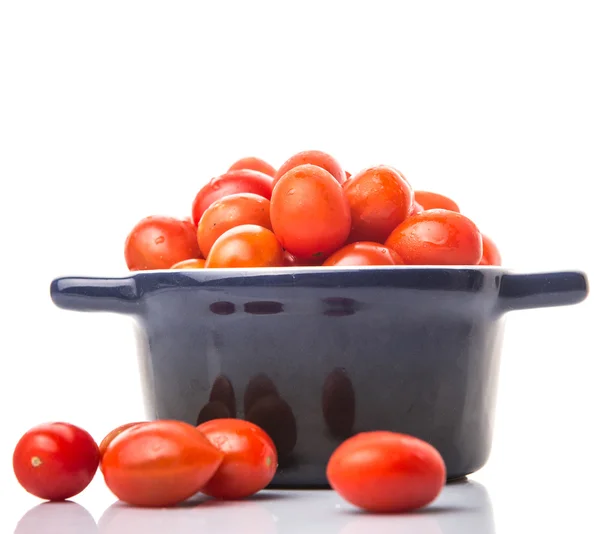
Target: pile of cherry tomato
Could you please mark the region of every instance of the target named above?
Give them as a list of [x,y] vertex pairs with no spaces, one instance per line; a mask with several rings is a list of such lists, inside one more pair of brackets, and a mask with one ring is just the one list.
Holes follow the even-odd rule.
[[[196,427],[180,421],[168,420],[129,423],[115,428],[98,445],[87,431],[71,424],[59,422],[39,425],[26,432],[16,445],[13,456],[13,468],[17,479],[26,491],[42,499],[56,501],[69,499],[83,491],[90,483],[99,469],[107,486],[118,499],[130,505],[142,507],[166,507],[178,505],[199,493],[221,500],[238,500],[250,497],[268,486],[275,475],[278,465],[276,447],[267,433],[255,424],[244,420],[226,418],[207,421]],[[339,445],[328,462],[326,474],[331,487],[350,503],[371,512],[405,512],[425,507],[438,497],[446,481],[446,469],[442,457],[433,446],[415,437],[386,431],[357,433]]]
[[150,216],[138,222],[128,235],[125,246],[125,258],[129,270],[253,267],[407,265],[501,265],[500,253],[492,240],[481,232],[450,198],[433,192],[414,190],[402,173],[391,166],[380,165],[367,168],[353,175],[345,171],[337,160],[324,152],[313,150],[296,153],[277,169],[259,158],[251,157],[238,160],[224,173],[203,186],[193,200],[191,217],[184,220],[165,216]]

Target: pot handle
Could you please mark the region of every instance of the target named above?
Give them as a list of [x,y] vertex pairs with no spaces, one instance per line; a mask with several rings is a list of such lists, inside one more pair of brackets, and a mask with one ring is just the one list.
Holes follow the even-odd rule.
[[52,281],[50,289],[51,298],[55,305],[64,309],[79,311],[91,311],[110,312],[130,314],[140,314],[141,301],[136,281],[133,277],[115,278],[71,277],[61,277]]
[[504,311],[518,310],[576,304],[582,302],[587,296],[589,290],[587,276],[583,272],[567,271],[565,272],[537,273],[533,274],[506,274],[502,276],[499,291],[500,305]]

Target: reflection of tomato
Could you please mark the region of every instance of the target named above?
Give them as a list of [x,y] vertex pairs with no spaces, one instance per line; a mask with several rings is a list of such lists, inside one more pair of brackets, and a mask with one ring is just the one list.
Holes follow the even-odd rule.
[[397,227],[388,238],[385,244],[397,252],[405,264],[420,265],[477,265],[482,258],[482,241],[480,232],[473,222],[465,216],[453,211],[438,209],[425,211],[409,218]]
[[135,426],[124,431],[110,443],[102,459],[102,469],[107,487],[121,500],[132,505],[165,507],[183,502],[198,492],[217,470],[223,459],[224,455],[209,442],[194,426],[178,421],[163,421],[151,422]]
[[249,193],[240,193],[225,197],[212,203],[202,216],[198,225],[197,238],[202,254],[207,257],[214,242],[227,230],[245,224],[254,224],[271,230],[270,215],[270,202],[263,197]]
[[338,267],[343,266],[388,265],[397,265],[402,264],[402,260],[395,251],[378,243],[368,242],[357,242],[345,246],[337,251],[324,262],[322,266],[334,266]]
[[451,199],[443,195],[437,193],[425,191],[415,191],[414,193],[416,202],[425,210],[438,209],[444,209],[457,212],[460,212],[458,205]]
[[482,234],[483,253],[481,258],[480,265],[489,265],[500,266],[502,263],[501,256],[499,250],[494,242],[486,235]]
[[16,478],[25,490],[40,498],[50,500],[63,500],[68,499],[82,492],[89,484],[97,471],[100,457],[98,447],[92,437],[85,430],[67,423],[57,422],[36,426],[24,434],[16,445],[13,456],[13,467]]
[[206,268],[245,267],[275,267],[283,265],[283,250],[273,232],[262,227],[248,224],[234,227],[221,235],[213,245],[206,261]]
[[327,477],[332,487],[345,499],[356,506],[373,512],[403,512],[417,509],[427,505],[439,495],[446,481],[446,470],[444,462],[438,451],[428,443],[411,436],[385,431],[376,431],[357,434],[344,442],[334,451],[327,465]]
[[298,258],[324,258],[343,245],[349,234],[351,221],[349,205],[338,182],[333,179],[330,173],[315,165],[302,165],[294,168],[281,177],[274,188],[271,201],[271,221],[275,234],[285,249]]
[[177,263],[172,266],[171,269],[200,269],[204,268],[205,264],[205,260],[200,258],[196,259],[183,260]]
[[395,227],[408,217],[412,208],[413,200],[413,190],[402,174],[388,166],[377,166],[360,171],[344,184],[343,189],[350,206],[352,217],[352,228],[349,239],[351,242],[362,241],[372,241],[383,243]]
[[275,176],[276,170],[275,168],[265,161],[259,158],[253,157],[245,157],[235,162],[227,171],[241,170],[245,169],[258,171],[270,176]]
[[128,268],[133,271],[159,269],[168,269],[176,263],[188,259],[199,258],[201,254],[197,242],[194,226],[188,221],[184,221],[170,217],[160,216],[149,216],[138,222],[127,237],[125,245],[125,257]]
[[225,456],[217,471],[201,491],[206,494],[216,498],[225,499],[240,499],[252,495],[265,488],[272,480],[277,468],[277,455],[274,443],[264,430],[250,422],[236,419],[215,419],[199,425],[198,429],[214,446],[223,452]]
[[346,181],[346,173],[342,168],[338,161],[329,154],[315,150],[299,152],[287,160],[277,171],[273,185],[274,186],[282,176],[292,169],[299,166],[308,164],[317,166],[327,171],[341,184]]
[[124,424],[114,429],[105,436],[99,445],[99,449],[100,457],[102,457],[106,451],[111,442],[119,435],[124,431],[131,427],[144,423],[140,422],[133,422]]
[[194,224],[197,225],[204,212],[213,202],[226,196],[238,193],[252,193],[270,199],[273,185],[273,178],[261,172],[253,170],[242,169],[228,172],[218,177],[214,178],[200,190],[193,201],[192,212]]

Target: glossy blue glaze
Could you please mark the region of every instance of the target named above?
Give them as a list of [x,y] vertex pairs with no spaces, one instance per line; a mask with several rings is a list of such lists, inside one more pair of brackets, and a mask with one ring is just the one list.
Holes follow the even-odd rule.
[[273,437],[280,454],[280,465],[272,487],[325,487],[325,466],[331,453],[342,440],[357,432],[382,429],[411,433],[437,446],[446,461],[449,479],[458,478],[480,469],[487,460],[490,451],[504,313],[510,310],[574,304],[584,300],[588,291],[586,275],[576,272],[513,274],[499,268],[376,267],[356,269],[310,268],[166,271],[143,272],[122,278],[58,278],[51,283],[51,297],[57,306],[71,310],[119,312],[134,317],[138,328],[145,395],[150,417],[178,419],[192,423],[227,416],[249,419],[263,427]]

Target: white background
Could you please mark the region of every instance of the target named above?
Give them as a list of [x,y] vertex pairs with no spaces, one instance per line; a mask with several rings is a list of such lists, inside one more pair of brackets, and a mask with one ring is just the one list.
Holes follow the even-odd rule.
[[[244,155],[258,155],[277,165],[298,150],[316,148],[332,152],[350,172],[383,162],[398,166],[416,188],[447,193],[500,246],[506,266],[526,271],[585,269],[594,285],[599,268],[598,182],[600,178],[600,18],[594,2],[287,2],[0,1],[0,181],[2,324],[0,492],[5,533],[36,500],[16,486],[10,464],[12,448],[22,432],[43,420],[66,420],[84,426],[99,439],[114,426],[143,416],[132,333],[127,320],[116,316],[76,314],[55,309],[48,296],[49,282],[58,275],[124,275],[123,242],[132,225],[147,214],[188,215],[194,195],[204,182]],[[580,306],[514,313],[507,326],[493,454],[489,464],[473,478],[484,482],[494,502],[498,533],[523,531],[541,520],[566,529],[592,510],[600,469],[597,444],[600,356],[597,332],[600,318],[593,287],[590,298]],[[99,478],[77,500],[98,517],[112,501]]]

